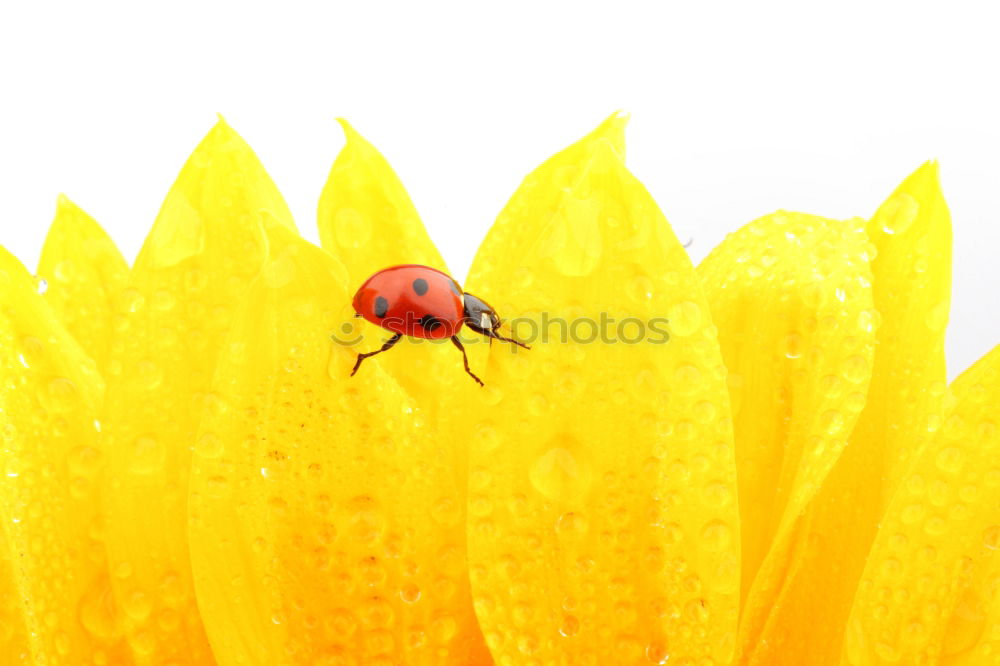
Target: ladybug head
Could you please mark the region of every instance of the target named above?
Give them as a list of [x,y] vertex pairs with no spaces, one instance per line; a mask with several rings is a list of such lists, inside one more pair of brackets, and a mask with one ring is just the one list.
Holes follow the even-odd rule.
[[500,319],[491,306],[484,301],[473,295],[466,292],[463,297],[465,324],[473,330],[481,334],[487,335],[499,328],[501,324]]

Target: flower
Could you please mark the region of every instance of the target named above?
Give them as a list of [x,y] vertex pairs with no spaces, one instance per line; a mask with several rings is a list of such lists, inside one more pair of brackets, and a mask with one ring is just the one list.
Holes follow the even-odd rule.
[[46,290],[13,257],[0,249],[0,651],[4,663],[380,666],[392,664],[982,664],[998,660],[1000,512],[999,347],[947,386],[943,347],[950,292],[950,220],[933,162],[922,166],[900,185],[871,219],[833,220],[792,212],[774,212],[739,229],[694,268],[650,195],[624,165],[624,118],[614,114],[587,136],[546,161],[525,179],[484,239],[466,284],[533,340],[532,349],[469,343],[469,358],[487,387],[474,387],[450,348],[408,339],[349,379],[355,356],[380,338],[376,328],[351,316],[350,293],[369,273],[398,262],[446,268],[398,178],[376,149],[351,128],[319,202],[320,249],[300,238],[285,203],[250,148],[221,120],[185,164],[131,270],[96,222],[62,197],[37,270]]

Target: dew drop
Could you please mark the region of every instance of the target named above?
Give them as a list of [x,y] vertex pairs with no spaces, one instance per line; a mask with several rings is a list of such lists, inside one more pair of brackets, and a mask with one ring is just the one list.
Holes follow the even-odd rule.
[[628,283],[627,290],[628,296],[634,301],[640,304],[648,303],[653,297],[653,283],[651,279],[645,275],[637,275]]
[[438,499],[431,508],[431,518],[440,524],[448,526],[457,524],[461,519],[463,513],[458,500],[452,496],[446,496]]
[[430,629],[432,638],[437,642],[441,644],[447,643],[454,639],[458,632],[458,626],[456,621],[451,615],[443,614],[435,618],[432,623]]
[[99,450],[90,446],[82,446],[74,449],[70,452],[67,460],[68,468],[72,473],[82,475],[89,475],[96,471],[101,455]]
[[901,652],[893,645],[883,642],[877,642],[875,645],[875,653],[882,659],[889,662],[897,662],[901,660],[902,656]]
[[544,230],[538,244],[540,255],[550,258],[555,268],[564,275],[572,277],[588,276],[596,269],[600,261],[604,248],[603,236],[599,219],[600,207],[598,203],[585,198],[569,197],[564,200],[563,205],[552,217],[548,225]]
[[668,310],[668,318],[670,331],[675,335],[681,337],[686,337],[696,332],[701,327],[702,321],[702,312],[699,305],[691,301],[684,301],[671,306]]
[[714,403],[710,401],[701,401],[692,406],[692,413],[696,421],[700,423],[705,424],[712,422],[716,417],[718,413],[718,409]]
[[784,344],[784,353],[787,358],[794,359],[800,358],[802,353],[802,336],[796,332],[791,332],[785,337]]
[[941,471],[954,474],[961,470],[964,460],[963,452],[958,447],[947,447],[939,452],[935,459],[935,463]]
[[421,597],[421,589],[415,583],[409,583],[402,586],[400,590],[400,599],[406,603],[411,604],[418,602]]
[[45,294],[48,288],[48,282],[44,278],[36,278],[37,282],[36,287],[38,294]]
[[56,264],[53,271],[56,281],[66,283],[71,282],[76,276],[77,269],[74,263],[71,260],[67,259]]
[[217,458],[222,454],[224,448],[222,438],[211,432],[204,432],[199,436],[196,447],[197,453],[206,458]]
[[588,465],[579,460],[569,449],[562,447],[555,447],[542,454],[532,465],[529,472],[530,481],[537,491],[550,500],[565,500],[579,497],[589,489],[592,478],[592,472]]
[[151,435],[143,435],[136,439],[133,445],[130,466],[133,472],[144,474],[153,473],[161,469],[166,459],[166,449],[163,444]]
[[983,532],[983,545],[991,551],[1000,549],[1000,525],[992,525]]
[[732,539],[732,532],[728,525],[720,521],[714,521],[707,524],[703,529],[701,535],[701,543],[706,550],[713,552],[717,552],[722,551],[729,547]]
[[701,378],[701,372],[697,366],[689,363],[683,363],[675,369],[674,377],[679,391],[686,393],[692,392],[699,386],[699,382]]
[[900,234],[906,232],[917,218],[919,211],[919,204],[913,196],[904,192],[895,195],[885,204],[883,225],[882,230],[887,234]]
[[155,389],[161,385],[163,377],[162,371],[156,363],[148,359],[140,361],[137,365],[138,375],[140,380],[145,388],[151,390]]
[[291,252],[285,251],[273,260],[267,262],[262,269],[262,278],[265,285],[272,289],[280,289],[291,283],[296,278],[296,267]]
[[869,365],[867,359],[863,356],[857,354],[845,359],[843,366],[843,375],[847,380],[855,383],[859,383],[865,380],[867,376]]
[[669,655],[665,645],[661,643],[651,643],[646,646],[645,653],[646,659],[651,663],[660,665],[667,664],[669,659]]
[[143,307],[145,303],[145,298],[136,288],[128,288],[121,293],[122,310],[125,312],[134,313],[139,312]]
[[588,522],[584,516],[576,512],[569,512],[560,516],[556,523],[556,532],[562,536],[571,537],[579,537],[585,535],[589,529]]
[[564,616],[559,628],[560,634],[565,637],[570,637],[574,636],[579,632],[580,624],[578,619],[572,615]]
[[49,381],[45,389],[39,396],[40,400],[47,409],[54,413],[65,413],[73,410],[78,405],[76,385],[69,379],[62,377],[57,377]]
[[845,419],[842,413],[836,410],[830,410],[823,413],[820,418],[820,425],[824,433],[831,436],[836,434],[842,430],[845,424]]
[[172,309],[176,304],[176,300],[174,294],[168,290],[161,289],[155,292],[153,296],[153,307],[159,310],[164,311]]
[[945,520],[939,516],[934,516],[927,520],[924,526],[924,531],[929,535],[939,537],[947,532],[947,524]]
[[88,633],[103,641],[112,637],[116,628],[113,594],[107,576],[103,575],[94,581],[81,598],[78,610],[78,614],[81,624]]
[[930,308],[926,314],[925,323],[930,330],[936,332],[941,332],[946,328],[949,314],[949,302],[946,298]]
[[365,215],[355,208],[346,207],[338,210],[334,217],[332,224],[335,237],[338,244],[345,248],[354,249],[362,247],[368,243],[372,234],[372,224]]
[[137,621],[142,622],[146,620],[151,612],[152,608],[152,603],[148,596],[143,591],[135,590],[124,597],[123,604],[123,608],[127,614]]

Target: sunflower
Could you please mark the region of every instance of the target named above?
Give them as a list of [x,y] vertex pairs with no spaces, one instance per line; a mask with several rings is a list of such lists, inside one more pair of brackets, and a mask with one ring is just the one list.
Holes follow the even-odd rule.
[[1000,664],[1000,433],[997,429],[1000,351],[993,351],[948,386],[943,348],[949,306],[951,229],[934,162],[925,164],[904,181],[870,219],[837,220],[780,210],[736,230],[695,269],[648,191],[624,166],[624,118],[614,114],[587,136],[547,160],[524,180],[485,237],[464,287],[491,303],[533,348],[467,343],[470,363],[487,385],[475,386],[450,347],[408,338],[349,378],[356,356],[382,340],[378,328],[352,316],[352,290],[378,269],[407,262],[448,270],[385,158],[350,126],[319,202],[320,249],[302,239],[280,194],[246,143],[221,119],[189,157],[131,269],[93,218],[62,197],[35,276],[0,249],[0,661],[5,664],[278,666],[728,664]]

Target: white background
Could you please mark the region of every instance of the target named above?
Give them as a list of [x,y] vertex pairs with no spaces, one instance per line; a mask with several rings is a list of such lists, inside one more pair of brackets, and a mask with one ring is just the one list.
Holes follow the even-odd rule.
[[1000,341],[1000,219],[1000,129],[998,21],[982,4],[864,3],[784,4],[519,2],[299,4],[134,3],[120,4],[6,1],[0,7],[0,242],[34,268],[58,192],[65,192],[107,227],[131,261],[186,156],[221,113],[253,146],[286,197],[304,235],[315,240],[315,202],[343,138],[333,118],[343,114],[387,156],[402,178],[457,278],[464,275],[482,235],[525,173],[618,108],[631,112],[628,164],[655,196],[697,261],[730,230],[779,207],[837,217],[868,216],[899,181],[926,159],[938,157],[955,227],[954,299],[948,345],[952,376]]

